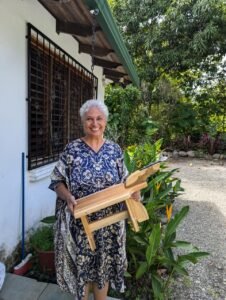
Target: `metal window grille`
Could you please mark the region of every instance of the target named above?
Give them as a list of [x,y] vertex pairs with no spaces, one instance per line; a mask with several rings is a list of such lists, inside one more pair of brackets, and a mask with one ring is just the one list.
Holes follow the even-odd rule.
[[57,160],[65,145],[70,141],[82,135],[82,128],[79,113],[79,108],[85,100],[97,97],[97,89],[98,79],[90,72],[47,37],[30,24],[28,24],[28,126],[28,169],[30,170],[48,164]]

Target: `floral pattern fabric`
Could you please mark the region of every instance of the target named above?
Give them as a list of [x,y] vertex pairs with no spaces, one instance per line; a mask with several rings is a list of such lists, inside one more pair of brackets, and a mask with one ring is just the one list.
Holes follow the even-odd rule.
[[[56,214],[57,220],[55,224],[55,257],[57,281],[62,290],[75,294],[75,299],[81,300],[84,296],[85,286],[88,282],[96,282],[99,288],[103,288],[105,283],[109,282],[112,288],[122,292],[124,291],[124,274],[127,265],[125,249],[125,222],[121,221],[93,232],[96,245],[96,251],[91,251],[89,244],[80,219],[75,219],[70,213],[65,202],[57,197],[56,206]],[[91,148],[81,139],[77,139],[67,145],[51,175],[51,183],[49,188],[53,190],[56,184],[63,181],[72,194],[78,199],[116,184],[121,183],[126,175],[126,171],[123,161],[123,155],[120,147],[116,144],[110,141],[105,141],[100,149],[97,153]],[[90,215],[89,219],[93,221],[121,210],[123,205],[117,204]]]

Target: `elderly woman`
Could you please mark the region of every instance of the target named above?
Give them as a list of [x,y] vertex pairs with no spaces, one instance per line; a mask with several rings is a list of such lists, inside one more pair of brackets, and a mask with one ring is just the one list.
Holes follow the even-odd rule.
[[[123,154],[118,144],[104,139],[103,135],[105,130],[108,116],[108,110],[106,106],[102,101],[96,100],[87,100],[80,109],[80,114],[84,131],[84,136],[69,143],[65,148],[51,175],[51,181],[50,188],[54,190],[57,194],[56,215],[57,219],[55,227],[55,247],[57,282],[62,289],[75,295],[75,299],[82,300],[88,299],[89,290],[91,287],[94,294],[95,300],[106,300],[109,284],[114,289],[121,292],[124,292],[124,272],[126,268],[125,239],[125,226],[123,221],[119,222],[98,230],[94,234],[96,245],[96,251],[91,251],[89,244],[80,219],[74,219],[72,214],[74,206],[76,206],[76,200],[83,197],[106,188],[112,185],[122,182],[126,174],[126,170],[123,163]],[[122,206],[118,204],[95,213],[90,216],[92,221],[120,210]],[[139,195],[137,193],[132,196],[138,199]]]

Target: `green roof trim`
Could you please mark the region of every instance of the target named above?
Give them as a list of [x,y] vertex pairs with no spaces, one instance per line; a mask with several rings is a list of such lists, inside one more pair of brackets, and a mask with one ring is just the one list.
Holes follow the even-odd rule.
[[108,40],[111,44],[114,51],[115,51],[122,63],[134,85],[138,86],[139,88],[140,82],[137,72],[133,63],[130,55],[125,45],[121,35],[115,21],[108,3],[107,4],[107,0],[85,0],[86,5],[88,6],[90,10],[96,9],[100,10],[96,18],[104,33],[105,33]]

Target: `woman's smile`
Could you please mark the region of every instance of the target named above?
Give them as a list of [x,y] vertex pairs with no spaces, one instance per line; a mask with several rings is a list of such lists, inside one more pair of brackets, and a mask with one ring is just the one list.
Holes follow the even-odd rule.
[[85,114],[84,121],[83,123],[85,135],[88,136],[92,137],[97,136],[103,136],[104,131],[106,126],[106,118],[104,114],[98,109],[95,107],[93,107]]

